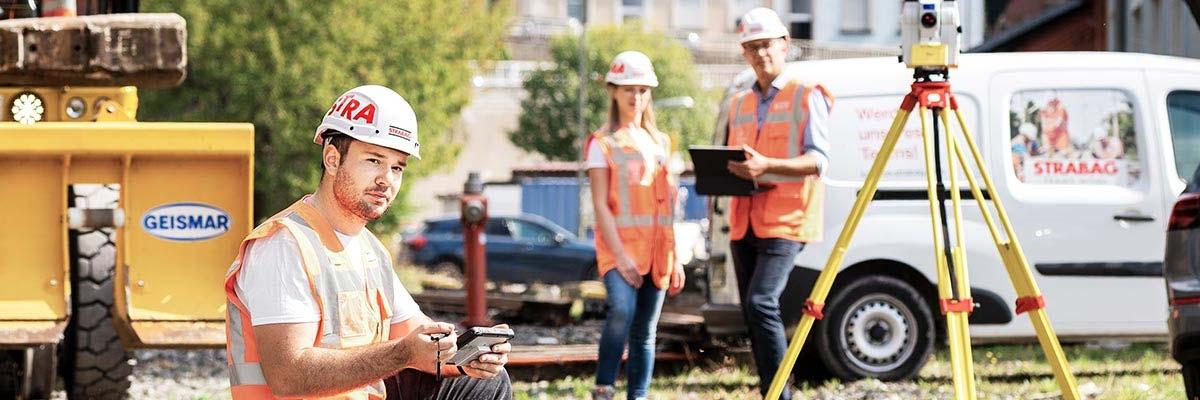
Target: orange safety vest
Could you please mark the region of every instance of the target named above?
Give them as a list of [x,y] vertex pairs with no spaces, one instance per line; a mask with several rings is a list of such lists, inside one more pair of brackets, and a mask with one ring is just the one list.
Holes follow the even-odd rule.
[[[741,240],[750,227],[759,238],[779,238],[802,242],[820,241],[822,237],[822,224],[824,187],[818,175],[800,176],[789,176],[765,173],[756,180],[770,189],[745,197],[733,197],[729,208],[730,240]],[[805,131],[808,125],[808,100],[812,90],[819,90],[832,106],[832,97],[819,85],[802,85],[796,82],[789,82],[774,97],[761,127],[757,125],[757,106],[760,96],[750,88],[731,99],[727,145],[739,147],[745,143],[766,157],[774,158],[794,158],[803,154]]]
[[[267,237],[281,229],[295,238],[309,284],[320,314],[318,333],[313,339],[313,346],[335,349],[356,347],[386,341],[390,334],[391,298],[394,288],[390,257],[380,242],[371,235],[361,235],[354,240],[365,240],[362,254],[346,254],[331,225],[304,198],[257,227],[242,241],[239,252],[224,280],[227,299],[227,362],[233,399],[276,399],[266,382],[259,363],[259,353],[249,312],[234,290],[247,248],[254,240]],[[326,399],[385,399],[385,388],[382,380]],[[256,265],[255,268],[270,268],[272,265]],[[361,239],[368,236],[374,240]]]
[[[647,167],[643,155],[630,138],[618,139],[618,135],[596,132],[589,138],[584,155],[590,145],[599,145],[607,162],[609,174],[607,205],[614,215],[617,233],[626,252],[636,262],[640,275],[650,274],[655,287],[663,289],[668,287],[675,262],[675,246],[673,229],[675,204],[677,193],[668,178],[667,166],[659,163],[651,173],[653,177],[647,186],[642,183]],[[601,277],[616,266],[616,255],[598,235],[595,239],[598,271]],[[664,135],[660,142],[668,142]]]

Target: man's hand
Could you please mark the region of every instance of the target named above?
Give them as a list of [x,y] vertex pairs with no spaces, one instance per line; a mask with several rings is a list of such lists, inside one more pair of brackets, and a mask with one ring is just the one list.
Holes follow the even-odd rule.
[[728,170],[736,176],[748,180],[752,180],[766,173],[769,165],[769,158],[764,156],[747,145],[743,145],[743,150],[746,154],[746,160],[742,162],[728,161],[727,166]]
[[682,266],[677,265],[671,275],[667,292],[669,296],[674,296],[681,292],[684,286],[685,280],[685,274]]
[[[477,379],[491,379],[497,375],[508,360],[508,355],[511,351],[511,345],[506,342],[491,346],[492,353],[484,354],[462,366],[467,376]],[[495,325],[494,328],[510,328],[507,324]]]
[[[452,323],[434,323],[422,324],[398,343],[398,348],[408,354],[408,360],[406,367],[432,374],[436,372],[435,368],[438,362],[445,363],[457,350],[457,338]],[[429,335],[440,334],[446,335],[439,340],[434,340]],[[438,356],[440,348],[440,359]]]

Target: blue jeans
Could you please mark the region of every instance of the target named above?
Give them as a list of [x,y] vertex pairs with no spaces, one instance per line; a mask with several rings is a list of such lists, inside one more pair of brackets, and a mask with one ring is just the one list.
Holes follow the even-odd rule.
[[635,288],[623,279],[617,270],[613,269],[607,272],[603,278],[607,293],[608,312],[599,345],[596,378],[596,385],[614,385],[627,339],[629,344],[629,352],[626,368],[628,383],[628,399],[647,396],[650,379],[653,371],[656,329],[664,298],[665,291],[656,287],[646,275],[640,288]]
[[[743,314],[750,336],[754,359],[760,379],[760,391],[765,395],[786,351],[787,339],[780,311],[780,297],[793,270],[795,257],[804,247],[803,243],[784,239],[756,237],[752,229],[742,239],[731,242],[731,250],[740,293]],[[790,393],[786,387],[780,399],[791,399]]]

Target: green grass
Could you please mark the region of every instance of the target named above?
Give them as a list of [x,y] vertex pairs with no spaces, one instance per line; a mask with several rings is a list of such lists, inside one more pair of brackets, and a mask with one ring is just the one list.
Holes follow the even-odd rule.
[[[1134,344],[1123,348],[1111,349],[1089,346],[1069,346],[1064,349],[1085,398],[1110,399],[1181,399],[1185,396],[1177,365],[1161,344]],[[1058,387],[1039,347],[1035,345],[999,345],[995,346],[977,346],[972,350],[979,397],[990,399],[1058,399]],[[714,366],[674,368],[655,377],[651,389],[652,398],[663,399],[758,399],[757,379],[747,366],[726,363]],[[903,382],[884,382],[869,380],[845,383],[834,380],[815,385],[806,385],[801,390],[805,398],[816,399],[860,398],[899,399],[950,398],[953,392],[948,353],[942,349],[922,370],[917,379]],[[516,399],[585,399],[593,383],[591,375],[538,382],[514,382]],[[624,390],[623,377],[618,383],[618,391]]]

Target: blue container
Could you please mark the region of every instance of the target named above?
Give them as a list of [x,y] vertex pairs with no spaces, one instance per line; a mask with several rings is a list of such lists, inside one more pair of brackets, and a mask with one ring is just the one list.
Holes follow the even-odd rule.
[[523,213],[535,214],[543,217],[555,223],[572,232],[576,232],[579,222],[579,205],[578,182],[573,178],[530,178],[522,181],[522,190],[521,209]]
[[[556,178],[529,178],[522,181],[522,190],[521,209],[523,213],[535,214],[543,217],[574,233],[578,226],[579,203],[578,182],[575,178]],[[696,195],[694,179],[681,179],[680,196],[684,198],[683,213],[683,220],[698,220],[706,217],[708,196]]]

